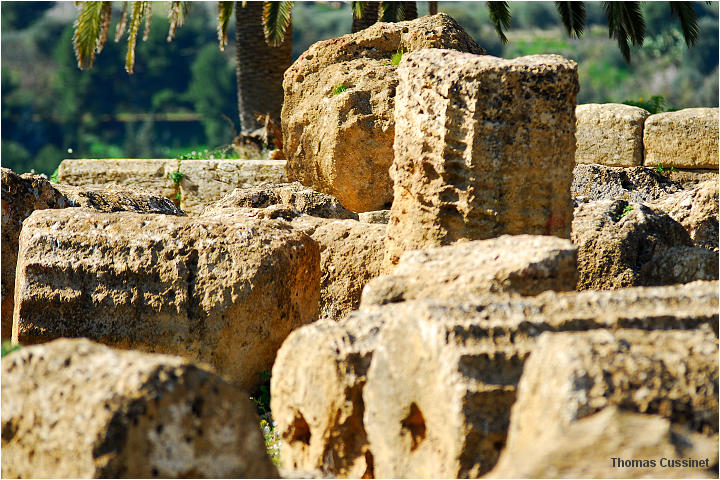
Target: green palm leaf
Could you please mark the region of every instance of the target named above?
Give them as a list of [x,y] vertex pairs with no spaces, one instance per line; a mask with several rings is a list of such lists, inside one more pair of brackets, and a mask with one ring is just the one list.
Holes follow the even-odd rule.
[[127,25],[127,16],[129,2],[122,2],[123,8],[121,18],[116,27],[115,42],[118,42],[124,33]]
[[619,47],[623,56],[628,63],[630,62],[630,49],[629,42],[636,46],[642,46],[645,34],[645,21],[640,6],[640,2],[623,2],[607,1],[603,2],[608,21],[609,36],[616,39]]
[[557,9],[561,16],[562,22],[567,32],[570,37],[580,38],[582,36],[586,19],[586,12],[584,2],[566,1],[556,1],[555,4]]
[[502,43],[505,44],[509,41],[503,32],[510,27],[511,15],[509,9],[508,2],[504,1],[488,1],[487,4],[490,19]]
[[125,68],[128,73],[132,74],[134,70],[135,56],[135,48],[140,24],[145,13],[145,7],[148,2],[142,1],[134,1],[132,7],[132,11],[130,17],[128,43],[128,49],[126,57],[126,63]]
[[263,26],[266,42],[273,47],[278,47],[283,43],[287,30],[291,22],[292,8],[294,2],[290,1],[264,1],[263,18]]
[[677,15],[682,29],[684,38],[688,47],[693,46],[697,41],[699,33],[699,29],[697,15],[691,2],[681,1],[668,2],[670,5],[671,16]]
[[380,3],[380,8],[379,21],[384,22],[396,22],[404,20],[404,2],[396,1],[384,1]]
[[352,1],[351,3],[351,7],[353,15],[356,18],[362,18],[365,7],[367,2],[365,1]]
[[228,37],[227,32],[230,18],[233,10],[234,2],[230,1],[220,1],[218,4],[218,38],[220,50],[223,51],[228,42]]
[[99,41],[96,49],[98,54],[101,52],[107,40],[110,25],[112,10],[112,5],[110,1],[103,3],[102,16],[102,21]]
[[172,1],[168,13],[168,17],[170,25],[167,39],[168,43],[172,41],[175,35],[176,28],[180,27],[184,24],[185,18],[190,8],[189,2],[183,1]]
[[151,23],[152,7],[152,2],[146,0],[144,9],[145,19],[145,27],[143,37],[143,41],[147,41],[149,37],[150,27]]
[[99,1],[88,1],[80,4],[81,11],[74,25],[75,31],[73,37],[73,45],[79,68],[83,69],[92,67],[97,49],[103,22],[103,11],[107,2]]

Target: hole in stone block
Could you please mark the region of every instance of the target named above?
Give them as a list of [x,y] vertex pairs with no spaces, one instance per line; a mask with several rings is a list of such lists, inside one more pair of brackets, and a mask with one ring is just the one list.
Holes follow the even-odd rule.
[[409,434],[411,439],[411,451],[417,450],[417,448],[424,439],[426,435],[426,430],[425,419],[417,405],[413,402],[410,407],[408,415],[401,422],[403,434]]
[[290,429],[291,436],[290,437],[290,442],[294,442],[298,441],[308,445],[310,444],[311,433],[308,425],[302,414],[299,412],[297,412],[294,419]]

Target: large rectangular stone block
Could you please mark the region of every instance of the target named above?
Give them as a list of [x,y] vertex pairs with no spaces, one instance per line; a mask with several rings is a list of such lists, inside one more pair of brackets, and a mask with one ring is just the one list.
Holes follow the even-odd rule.
[[403,251],[449,244],[462,239],[485,239],[507,234],[545,234],[569,238],[572,215],[570,189],[575,158],[575,108],[578,80],[576,63],[556,55],[529,56],[510,60],[437,49],[428,49],[404,55],[398,69],[399,83],[396,94],[394,160],[390,170],[394,185],[394,199],[388,228],[386,265],[394,265]]
[[191,214],[200,214],[206,205],[221,198],[236,188],[268,182],[273,183],[281,183],[285,181],[285,160],[182,160],[179,171],[183,174],[179,184],[175,184],[169,175],[178,169],[178,161],[174,159],[66,159],[59,165],[58,178],[61,183],[80,186],[101,187],[112,185],[134,186],[177,201],[184,212]]
[[649,166],[661,165],[666,168],[671,167],[692,169],[703,168],[718,170],[719,143],[718,108],[689,108],[678,111],[662,113],[649,116],[645,123],[643,140],[645,151],[644,165]]
[[127,212],[101,213],[80,208],[35,211],[25,222],[20,236],[12,336],[14,341],[26,344],[43,342],[60,337],[86,337],[114,347],[173,354],[210,363],[221,373],[245,388],[251,389],[259,383],[258,373],[271,368],[277,350],[291,330],[315,320],[318,316],[320,255],[317,242],[281,220],[254,219],[230,213],[193,217],[136,214]]
[[647,111],[641,108],[620,104],[592,104],[578,105],[576,109],[577,124],[576,129],[577,148],[575,154],[576,162],[584,164],[599,164],[616,167],[628,167],[639,166],[643,164],[643,131],[645,119],[651,114]]

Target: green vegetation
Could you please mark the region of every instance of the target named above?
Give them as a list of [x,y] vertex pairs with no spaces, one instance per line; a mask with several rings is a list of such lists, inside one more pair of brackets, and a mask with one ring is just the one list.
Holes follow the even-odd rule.
[[179,186],[183,178],[184,178],[184,174],[180,171],[182,160],[178,160],[176,170],[169,173],[168,172],[168,176],[173,182],[176,186]]
[[334,96],[339,94],[347,90],[349,88],[343,84],[339,84],[332,89],[331,96]]
[[56,168],[51,175],[49,179],[50,182],[53,183],[59,183],[58,177],[59,169],[60,168]]
[[263,382],[249,398],[256,404],[257,412],[261,419],[260,424],[264,437],[268,453],[274,463],[279,466],[280,464],[280,457],[279,448],[281,441],[280,437],[276,429],[276,423],[273,421],[270,409],[270,387],[271,373],[269,369],[257,374]]
[[398,66],[400,62],[404,53],[402,49],[401,49],[396,52],[396,53],[392,55],[391,60],[392,65]]
[[631,205],[626,205],[621,213],[616,217],[616,221],[618,221],[621,219],[631,211],[632,211],[634,207]]
[[646,100],[641,97],[636,101],[626,100],[620,103],[628,105],[642,108],[653,114],[665,112],[676,111],[676,109],[669,108],[666,101],[664,97],[659,95],[655,95],[648,100]]
[[670,172],[672,172],[676,170],[674,166],[673,166],[668,169],[666,169],[662,164],[658,164],[654,166],[654,167],[657,172],[661,174],[664,174],[666,170]]
[[232,144],[230,144],[213,149],[194,150],[188,153],[178,155],[176,159],[180,160],[216,159],[236,159],[241,157],[237,152]]
[[1,349],[1,356],[4,357],[9,354],[21,348],[21,345],[17,344],[12,344],[11,340],[6,340],[2,342]]

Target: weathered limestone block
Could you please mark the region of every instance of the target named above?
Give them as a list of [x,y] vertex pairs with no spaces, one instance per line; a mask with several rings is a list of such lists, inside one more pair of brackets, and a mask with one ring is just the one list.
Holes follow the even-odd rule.
[[650,116],[646,119],[643,139],[645,151],[644,165],[649,166],[661,165],[666,168],[671,167],[695,169],[699,168],[718,169],[718,160],[719,150],[718,146],[719,128],[718,108],[689,108],[679,111],[655,114]]
[[358,220],[358,215],[347,209],[333,196],[318,192],[304,186],[297,182],[285,184],[267,184],[237,189],[219,200],[207,206],[203,214],[207,215],[225,208],[266,208],[273,205],[283,205],[297,210],[298,214],[304,214],[317,217],[326,218],[351,219]]
[[663,174],[671,180],[686,189],[690,189],[694,187],[699,183],[709,180],[717,182],[719,178],[719,174],[718,170],[704,169],[664,169]]
[[643,165],[643,129],[645,120],[651,113],[641,108],[620,104],[608,104],[590,104],[578,105],[576,109],[577,124],[576,131],[577,148],[575,154],[576,162],[582,164],[599,164],[618,167],[631,167]]
[[595,164],[578,164],[573,171],[572,194],[575,198],[582,197],[582,201],[615,200],[625,200],[635,202],[649,202],[670,194],[682,191],[682,186],[654,169],[645,167],[634,167],[630,168],[612,167]]
[[461,298],[472,294],[514,292],[523,295],[536,295],[546,290],[565,291],[574,290],[577,282],[576,249],[569,240],[548,236],[516,235],[504,235],[494,239],[458,243],[453,245],[424,250],[413,250],[404,253],[391,275],[381,276],[369,282],[363,291],[362,305],[383,304],[423,298]]
[[682,224],[688,232],[693,242],[697,246],[718,251],[718,180],[714,179],[699,183],[691,189],[678,192],[672,195],[668,195],[649,205],[667,213],[670,217]]
[[393,199],[393,188],[388,172],[393,156],[395,91],[397,84],[397,67],[390,61],[393,55],[431,47],[457,50],[479,54],[484,52],[450,16],[439,14],[405,22],[376,24],[359,32],[314,44],[286,71],[284,81],[284,103],[281,117],[288,178],[337,197],[343,205],[356,213],[387,208]]
[[[525,450],[544,443],[575,422],[610,406],[638,413],[656,414],[699,433],[718,434],[718,338],[709,330],[687,331],[598,330],[589,332],[575,332],[541,336],[527,362],[517,388],[517,400],[512,409],[511,421],[508,437],[508,451]],[[624,456],[625,452],[618,452],[618,456]]]
[[[391,305],[366,307],[339,322],[320,321],[301,328],[291,334],[280,349],[273,370],[271,407],[284,441],[280,456],[287,468],[317,469],[343,476],[358,477],[378,464],[378,455],[385,459],[381,470],[375,469],[376,477],[401,476],[459,476],[461,471],[487,471],[493,464],[503,446],[516,384],[522,369],[522,364],[537,335],[544,331],[583,330],[601,328],[678,329],[713,328],[717,336],[718,282],[697,282],[679,287],[635,288],[616,291],[569,293],[546,292],[536,297],[507,297],[490,294],[468,297],[463,304],[456,301],[416,300]],[[395,415],[415,402],[422,414],[426,408],[435,409],[437,425],[468,423],[467,453],[462,465],[449,470],[390,469],[396,460],[403,465],[417,461],[429,465],[452,462],[449,444],[456,445],[454,438],[465,434],[459,431],[439,442],[443,449],[426,460],[410,451],[412,440],[404,437],[416,419],[406,424],[405,433],[398,438],[396,430],[407,415],[377,420],[375,432],[382,444],[367,447],[365,440],[369,417],[362,418],[369,400],[363,392],[375,354],[382,350],[386,356],[376,372],[387,372],[393,379],[376,378],[374,415],[384,415],[389,407]],[[455,346],[445,348],[432,339],[445,338],[439,332],[444,327],[459,344],[465,342],[469,355],[450,377],[425,374],[430,370],[449,369],[458,352]],[[438,399],[472,389],[463,414],[456,403]],[[442,384],[446,379],[455,390],[441,391],[442,397],[433,398],[431,382]],[[417,402],[418,397],[406,398],[404,391],[426,391],[423,397],[430,406]],[[394,333],[381,342],[379,337],[390,324]]]
[[666,214],[638,203],[629,203],[623,200],[584,203],[576,208],[573,222],[572,241],[577,247],[578,289],[606,289],[653,284],[659,277],[657,273],[651,276],[649,272],[649,264],[655,259],[662,257],[668,249],[675,247],[692,246],[689,235],[681,225]]
[[379,329],[386,320],[384,316],[365,313],[356,321],[357,313],[353,313],[345,320],[338,322],[322,320],[301,328],[290,334],[278,352],[271,380],[271,409],[283,441],[279,455],[286,469],[315,470],[349,478],[373,478],[373,462],[363,425],[363,409],[362,392]]
[[180,167],[183,176],[177,186],[168,175],[178,169],[178,161],[173,159],[66,159],[59,165],[58,176],[60,183],[78,186],[105,187],[112,185],[133,186],[176,201],[185,212],[191,214],[200,214],[205,205],[218,200],[238,187],[248,186],[267,182],[280,183],[285,181],[285,160],[182,160]]
[[699,247],[692,247],[682,246],[670,248],[661,254],[653,257],[648,263],[643,266],[643,270],[647,285],[667,285],[692,282],[696,280],[719,280],[719,261],[717,252]]
[[[709,332],[718,313],[712,310],[717,306],[717,281],[670,288],[628,289],[622,292],[544,293],[537,297],[519,297],[503,300],[470,298],[464,303],[417,301],[385,306],[391,319],[384,324],[377,339],[363,394],[365,412],[364,424],[374,461],[374,470],[377,478],[475,478],[492,469],[505,443],[511,407],[515,400],[515,388],[522,373],[525,360],[534,347],[536,337],[543,331],[570,331],[603,328],[674,329],[695,328],[701,322]],[[693,297],[699,293],[705,299],[694,303]]]
[[435,49],[405,54],[398,70],[399,81],[395,111],[396,129],[394,148],[395,155],[390,174],[394,182],[394,199],[388,226],[386,266],[395,265],[403,251],[450,244],[461,239],[477,240],[496,237],[502,234],[546,234],[569,238],[572,213],[570,191],[575,148],[575,101],[578,88],[577,63],[556,55],[529,56],[510,60]]
[[369,223],[388,224],[390,215],[390,210],[378,210],[376,211],[364,212],[359,214],[359,221]]
[[123,189],[90,189],[83,187],[72,187],[65,185],[54,185],[41,176],[28,174],[18,175],[8,169],[2,168],[2,324],[0,328],[3,339],[10,338],[12,327],[12,318],[14,306],[14,289],[19,237],[23,221],[35,210],[82,206],[101,211],[132,211],[140,213],[158,213],[174,215],[185,215],[171,201],[148,193],[127,188]]
[[[717,437],[711,438],[687,430],[657,415],[643,415],[620,410],[614,406],[610,406],[593,415],[574,422],[560,433],[542,442],[534,441],[524,449],[506,447],[497,465],[485,478],[717,478],[710,468],[718,462]],[[692,459],[704,465],[695,467],[670,466],[668,460],[683,460]]]
[[292,330],[317,319],[319,290],[319,251],[315,241],[283,221],[253,219],[231,213],[209,217],[179,217],[125,213],[100,213],[79,209],[66,209],[57,211],[37,211],[27,219],[20,237],[13,332],[13,340],[26,345],[60,337],[87,337],[112,346],[179,355],[210,363],[221,373],[249,390],[259,381],[256,374],[270,368],[280,344]]
[[278,473],[266,453],[257,415],[247,395],[212,372],[177,357],[116,350],[82,339],[60,339],[47,344],[23,348],[2,359],[2,478],[145,478],[160,477],[177,478],[194,477],[217,478],[277,478]]

